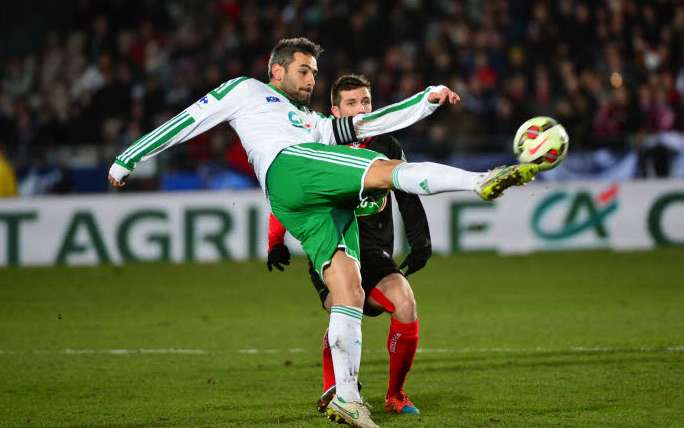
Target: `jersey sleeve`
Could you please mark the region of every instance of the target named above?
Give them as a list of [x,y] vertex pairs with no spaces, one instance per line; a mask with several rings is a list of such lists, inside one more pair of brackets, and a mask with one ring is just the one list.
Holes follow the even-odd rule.
[[248,94],[248,77],[240,77],[227,81],[165,123],[138,139],[122,153],[117,156],[110,170],[110,174],[116,179],[120,181],[131,173],[139,162],[144,161],[153,157],[172,146],[187,141],[225,121],[230,121],[239,115]]
[[445,87],[441,85],[439,86],[429,86],[423,91],[409,98],[402,101],[379,109],[369,113],[353,117],[353,122],[356,135],[357,138],[364,138],[381,134],[392,132],[409,126],[433,113],[439,107],[439,103],[432,103],[427,100],[430,93],[441,90]]
[[330,117],[326,118],[313,113],[314,123],[314,136],[317,141],[326,144],[348,144],[363,138],[389,133],[409,126],[433,113],[438,108],[440,104],[428,102],[428,95],[433,92],[441,90],[444,86],[431,86],[409,98],[402,101],[377,110],[371,113],[350,117],[334,118]]
[[352,117],[348,117],[336,118],[332,116],[327,117],[317,112],[312,112],[311,116],[313,124],[313,136],[316,141],[321,143],[330,145],[341,144],[347,144],[356,141],[355,135],[353,127]]

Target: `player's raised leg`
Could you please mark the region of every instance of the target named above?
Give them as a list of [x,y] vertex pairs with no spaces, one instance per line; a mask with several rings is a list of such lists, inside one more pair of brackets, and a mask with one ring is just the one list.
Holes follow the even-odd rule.
[[410,194],[428,195],[446,192],[461,191],[473,191],[485,200],[492,200],[501,195],[506,188],[516,185],[523,185],[533,180],[535,175],[539,172],[539,167],[534,164],[520,164],[497,168],[487,173],[476,173],[445,165],[430,162],[410,163],[395,160],[377,161],[372,165],[364,181],[364,190],[395,188]]

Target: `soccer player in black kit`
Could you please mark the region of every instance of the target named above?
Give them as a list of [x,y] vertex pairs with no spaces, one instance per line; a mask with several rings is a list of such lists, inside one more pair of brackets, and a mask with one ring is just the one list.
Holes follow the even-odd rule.
[[[425,212],[418,196],[394,190],[394,194],[403,219],[410,248],[409,254],[399,267],[393,261],[394,236],[391,197],[387,195],[385,208],[377,214],[358,217],[360,240],[362,286],[365,292],[364,315],[377,316],[384,312],[391,313],[391,318],[387,341],[389,356],[389,378],[384,410],[389,413],[419,414],[417,407],[410,401],[403,388],[408,373],[412,365],[418,344],[419,328],[415,298],[406,277],[424,267],[432,253],[429,230]],[[372,106],[369,80],[359,75],[344,75],[337,79],[331,89],[331,111],[336,118],[372,112]],[[284,242],[285,229],[272,214],[269,223],[269,234],[268,269],[275,267],[280,270],[289,263],[290,253]],[[335,378],[331,353],[326,332],[323,342],[323,393],[318,402],[318,410],[324,413],[335,392]],[[390,159],[405,159],[402,148],[396,138],[390,135],[382,135],[353,143],[357,147],[370,149],[386,155]],[[310,276],[326,311],[330,308],[329,291],[310,263]]]

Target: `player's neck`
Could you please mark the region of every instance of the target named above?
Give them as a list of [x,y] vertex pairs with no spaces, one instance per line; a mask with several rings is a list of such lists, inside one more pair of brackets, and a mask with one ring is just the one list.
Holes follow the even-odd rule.
[[308,107],[298,101],[288,94],[278,86],[277,85],[274,81],[270,81],[268,84],[271,88],[285,97],[290,102],[300,109],[308,108]]

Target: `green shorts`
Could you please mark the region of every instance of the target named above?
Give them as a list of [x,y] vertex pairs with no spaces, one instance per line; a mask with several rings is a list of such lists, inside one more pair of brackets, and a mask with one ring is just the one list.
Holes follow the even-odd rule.
[[[377,159],[387,159],[387,157],[374,151],[347,146],[327,145],[316,143],[306,143],[288,147],[279,153],[270,167],[266,179],[267,192],[273,213],[291,234],[300,241],[305,252],[312,262],[317,273],[323,278],[323,269],[329,264],[338,247],[344,249],[348,255],[358,262],[360,258],[358,226],[354,210],[359,204],[370,197],[363,192],[363,180],[371,164]],[[371,197],[383,197],[383,193]]]

